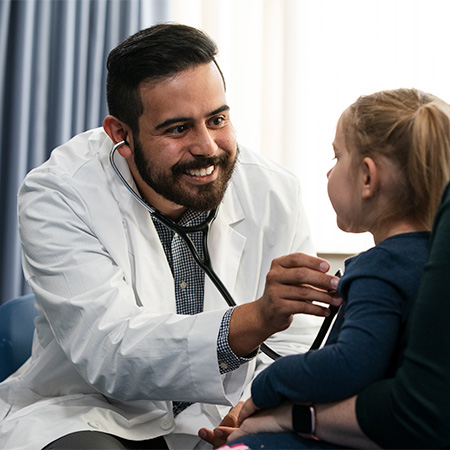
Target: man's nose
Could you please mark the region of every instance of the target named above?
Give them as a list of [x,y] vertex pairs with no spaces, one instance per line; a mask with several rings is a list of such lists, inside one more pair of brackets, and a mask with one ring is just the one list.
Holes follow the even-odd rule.
[[219,148],[215,140],[215,135],[214,130],[210,130],[207,126],[200,126],[192,135],[192,141],[189,145],[189,150],[192,155],[201,156],[212,156],[216,154]]

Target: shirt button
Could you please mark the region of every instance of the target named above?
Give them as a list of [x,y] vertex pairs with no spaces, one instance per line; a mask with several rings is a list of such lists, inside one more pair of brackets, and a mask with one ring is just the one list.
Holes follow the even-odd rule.
[[228,364],[225,362],[221,362],[219,365],[221,369],[225,369],[224,370],[228,368]]
[[161,429],[166,430],[170,429],[173,425],[172,421],[166,419],[161,421],[160,424]]
[[187,287],[187,283],[186,281],[182,281],[179,286],[180,286],[181,289],[185,289]]

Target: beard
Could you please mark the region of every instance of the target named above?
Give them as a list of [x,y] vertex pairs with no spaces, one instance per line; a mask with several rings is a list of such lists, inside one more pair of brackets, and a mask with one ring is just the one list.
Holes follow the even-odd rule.
[[[135,164],[138,171],[143,180],[157,193],[166,199],[174,203],[196,211],[209,211],[218,207],[222,200],[234,170],[239,154],[239,148],[236,144],[236,156],[233,158],[230,154],[225,152],[220,155],[212,157],[196,157],[195,160],[183,163],[178,163],[168,169],[164,169],[153,164],[149,158],[145,156],[143,149],[139,140],[135,138],[134,159]],[[187,171],[197,169],[206,168],[214,164],[216,170],[220,167],[220,172],[217,178],[210,183],[199,185],[190,185],[189,189],[184,188],[181,181],[182,177],[186,176]]]

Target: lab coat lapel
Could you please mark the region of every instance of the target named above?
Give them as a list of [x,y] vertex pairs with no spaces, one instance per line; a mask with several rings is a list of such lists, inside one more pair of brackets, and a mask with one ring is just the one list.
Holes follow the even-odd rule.
[[[238,271],[246,240],[244,236],[234,229],[234,225],[246,219],[245,215],[242,207],[237,195],[233,184],[231,183],[228,188],[222,204],[220,206],[218,216],[212,225],[208,241],[208,246],[213,268],[224,284],[232,296],[235,290]],[[220,308],[228,307],[223,298],[211,281],[205,275],[205,286],[204,307],[205,311]],[[238,303],[238,299],[234,300]]]
[[[138,305],[148,307],[151,312],[157,314],[176,312],[175,295],[172,275],[163,249],[149,212],[137,201],[119,179],[111,167],[108,172],[111,180],[112,190],[122,214],[122,223],[128,243],[128,253],[130,261],[131,271],[134,275],[132,278]],[[132,188],[137,192],[135,184],[126,162],[122,157],[116,155],[116,164],[122,175]]]
[[[122,213],[122,223],[128,242],[128,252],[130,256],[130,271],[133,275],[129,278],[134,281],[138,304],[149,307],[154,313],[176,312],[173,278],[157,233],[153,225],[150,214],[136,201],[114,172],[108,160],[103,161],[111,189]],[[233,183],[230,183],[208,237],[208,244],[212,265],[232,296],[236,285],[238,271],[246,239],[243,235],[236,231],[233,226],[245,219],[245,215],[235,190]],[[205,274],[204,311],[227,307],[223,297]],[[123,158],[116,154],[116,165],[127,182],[135,189],[135,185],[127,164]],[[107,149],[104,154],[110,154]]]
[[[94,206],[91,209],[93,226],[98,235],[101,236],[101,240],[108,252],[112,260],[117,261],[124,273],[124,277],[129,284],[132,279],[131,272],[131,268],[128,260],[122,257],[127,254],[127,241],[123,232],[121,217],[119,213],[120,207],[120,203],[117,196],[117,185],[120,181],[114,172],[109,160],[109,154],[112,148],[113,144],[109,137],[104,132],[100,136],[103,142],[98,152],[98,157],[106,177],[106,186],[107,192],[104,193],[108,200],[98,198],[98,204],[96,198],[91,199]],[[89,145],[94,149],[98,147],[99,134],[95,133],[90,139]],[[119,210],[115,207],[119,206]]]

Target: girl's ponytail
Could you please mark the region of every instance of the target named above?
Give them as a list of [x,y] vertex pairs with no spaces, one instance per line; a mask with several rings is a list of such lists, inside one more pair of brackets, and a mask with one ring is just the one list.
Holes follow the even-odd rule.
[[450,174],[450,106],[438,99],[431,102],[423,104],[417,109],[412,122],[411,146],[406,173],[413,191],[414,210],[420,212],[426,224],[432,223],[444,189],[449,180]]

